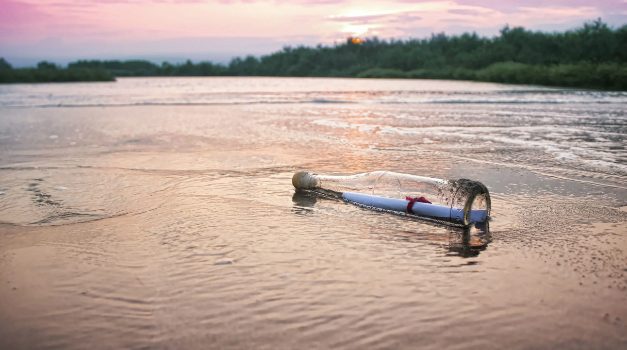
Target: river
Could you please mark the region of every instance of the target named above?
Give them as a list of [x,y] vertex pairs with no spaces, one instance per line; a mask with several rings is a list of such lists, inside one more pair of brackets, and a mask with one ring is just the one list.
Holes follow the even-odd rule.
[[[0,349],[166,348],[171,349],[329,349],[535,349],[576,348],[615,349],[627,347],[627,93],[563,89],[456,81],[299,78],[125,78],[112,83],[16,85],[0,85]],[[361,208],[341,201],[293,191],[291,175],[300,169],[339,175],[383,169],[445,179],[470,178],[484,182],[492,195],[492,213],[488,231],[476,232]]]

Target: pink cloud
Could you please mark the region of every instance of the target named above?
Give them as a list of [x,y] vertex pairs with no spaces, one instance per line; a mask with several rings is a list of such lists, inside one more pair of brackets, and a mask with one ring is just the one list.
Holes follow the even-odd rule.
[[215,0],[221,3],[229,4],[234,3],[251,3],[258,2],[262,3],[279,4],[287,4],[310,5],[327,5],[340,4],[349,2],[349,0]]
[[[106,47],[106,52],[129,52],[131,47],[146,48],[146,52],[184,52],[183,48],[172,44],[179,41],[191,50],[196,48],[192,42],[182,38],[248,38],[253,37],[292,45],[341,42],[349,35],[378,36],[384,38],[424,37],[434,32],[459,33],[466,31],[475,31],[484,35],[494,35],[506,24],[537,30],[560,30],[572,28],[600,16],[614,26],[625,24],[627,20],[627,2],[623,0],[531,0],[525,1],[501,0],[398,0],[394,2],[382,0],[74,0],[0,0],[0,56],[10,53],[17,55],[24,52],[45,53],[56,47],[59,54],[88,53]],[[260,40],[255,40],[249,45],[261,48]],[[156,50],[160,40],[164,40],[162,49]],[[237,42],[246,50],[246,40]],[[147,42],[158,42],[154,45],[142,45]],[[213,50],[210,44],[206,50]],[[49,45],[52,39],[56,44]]]
[[36,21],[45,19],[46,15],[39,10],[37,6],[31,4],[18,1],[8,0],[0,0],[0,27],[5,28],[9,28],[23,24],[21,23]]
[[483,14],[484,13],[480,11],[475,9],[452,9],[448,10],[448,13],[459,15],[472,16],[479,16]]
[[[627,3],[623,0],[553,0],[549,1],[543,0],[525,0],[521,1],[515,0],[455,0],[454,3],[461,5],[475,6],[480,7],[497,10],[503,12],[515,12],[522,8],[537,7],[535,8],[558,7],[594,7],[603,10],[611,11],[618,10],[623,10],[627,9]],[[412,3],[416,4],[430,2],[434,0],[397,0],[401,3]]]
[[354,16],[332,16],[327,18],[332,21],[345,22],[357,22],[362,23],[374,21],[383,19],[390,16],[389,14],[380,14],[376,15],[372,15]]
[[422,18],[417,11],[408,11],[406,12],[388,13],[369,15],[355,16],[332,16],[328,17],[328,20],[342,23],[357,25],[372,25],[383,26],[387,24],[393,24],[413,22],[419,21]]

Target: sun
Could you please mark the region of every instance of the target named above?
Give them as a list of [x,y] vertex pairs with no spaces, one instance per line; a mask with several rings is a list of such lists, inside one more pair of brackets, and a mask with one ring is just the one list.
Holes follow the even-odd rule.
[[364,39],[357,37],[351,37],[350,39],[352,44],[356,45],[360,45],[360,44],[364,43]]

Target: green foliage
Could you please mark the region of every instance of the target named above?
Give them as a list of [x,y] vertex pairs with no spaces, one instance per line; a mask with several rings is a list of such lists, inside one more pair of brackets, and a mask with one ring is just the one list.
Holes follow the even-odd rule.
[[436,34],[427,39],[402,41],[373,38],[356,45],[350,37],[345,43],[332,46],[302,47],[286,47],[279,51],[256,59],[250,56],[245,59],[235,58],[228,66],[228,75],[301,76],[324,76],[378,78],[421,78],[475,80],[524,84],[533,84],[610,89],[624,89],[625,81],[623,74],[627,65],[627,26],[611,29],[599,19],[585,24],[580,28],[571,31],[551,33],[529,31],[521,27],[504,27],[498,36],[491,38],[480,37],[475,33],[467,33],[456,36],[448,36],[442,33]]
[[115,77],[105,70],[101,69],[71,68],[60,68],[53,64],[48,62],[40,62],[36,68],[27,68],[13,69],[5,60],[0,58],[0,83],[31,83],[54,82],[69,82],[92,81],[115,81]]
[[510,62],[504,63],[496,63],[476,72],[476,76],[473,80],[527,84],[532,84],[571,87],[586,87],[602,89],[627,90],[627,64],[607,63],[595,64],[589,63],[546,65],[532,65]]
[[359,78],[406,78],[408,77],[407,73],[397,69],[381,68],[372,68],[361,72],[356,76]]
[[68,64],[68,69],[98,69],[107,71],[114,76],[151,76],[158,75],[160,67],[153,63],[142,60],[131,60],[123,61],[111,60],[107,61],[91,60],[79,60],[79,61]]
[[165,62],[160,65],[144,60],[128,60],[126,61],[112,60],[101,61],[97,60],[82,60],[68,64],[68,68],[102,69],[117,77],[138,76],[203,76],[226,75],[226,68],[220,65],[207,62],[202,62],[195,64],[188,60],[184,63],[175,65]]
[[0,58],[0,71],[4,71],[11,70],[12,68],[12,67],[4,58]]
[[551,33],[530,31],[520,27],[504,27],[497,36],[491,38],[481,37],[474,33],[450,36],[443,33],[433,34],[430,38],[405,40],[382,40],[375,37],[363,41],[348,38],[345,42],[331,46],[299,47],[285,47],[280,51],[260,57],[248,56],[234,59],[227,65],[204,62],[195,63],[188,61],[178,64],[164,62],[160,65],[144,60],[83,60],[71,63],[65,70],[47,62],[40,62],[35,70],[15,70],[4,60],[0,58],[0,82],[16,81],[65,81],[56,79],[80,79],[80,73],[87,79],[108,79],[106,75],[114,76],[303,76],[385,78],[418,78],[475,80],[508,83],[531,84],[608,89],[627,89],[627,25],[614,29],[598,19],[573,30]]
[[58,68],[56,64],[46,61],[40,61],[37,65],[37,69],[40,70],[57,70]]

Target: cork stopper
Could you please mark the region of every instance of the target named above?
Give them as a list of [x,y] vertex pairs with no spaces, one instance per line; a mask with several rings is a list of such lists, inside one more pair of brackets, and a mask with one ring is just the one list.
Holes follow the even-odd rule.
[[292,178],[292,182],[293,186],[297,189],[313,189],[319,187],[319,180],[312,174],[308,172],[301,171],[294,174]]

